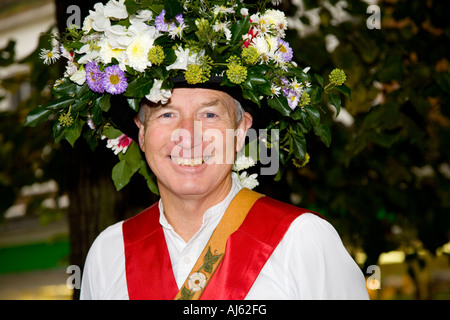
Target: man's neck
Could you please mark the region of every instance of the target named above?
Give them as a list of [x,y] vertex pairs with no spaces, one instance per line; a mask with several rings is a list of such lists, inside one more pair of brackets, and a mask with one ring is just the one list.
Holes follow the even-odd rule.
[[232,186],[232,181],[231,178],[226,180],[214,190],[210,190],[207,194],[199,195],[177,195],[162,187],[160,187],[161,200],[163,205],[165,217],[176,233],[182,237],[184,241],[188,242],[196,233],[201,227],[203,220],[203,215],[208,209],[224,200],[230,191]]

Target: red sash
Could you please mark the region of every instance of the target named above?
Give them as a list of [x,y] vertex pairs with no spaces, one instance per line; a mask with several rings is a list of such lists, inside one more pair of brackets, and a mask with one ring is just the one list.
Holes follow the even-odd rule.
[[[218,299],[225,300],[239,300],[244,299],[268,259],[283,237],[292,222],[303,213],[312,211],[303,209],[266,197],[262,197],[256,201],[239,229],[228,238],[224,258],[200,298],[206,300]],[[123,234],[124,240],[126,276],[129,296],[129,300],[170,300],[176,296],[178,289],[173,273],[169,255],[162,227],[159,223],[159,206],[155,204],[139,214],[123,222]]]

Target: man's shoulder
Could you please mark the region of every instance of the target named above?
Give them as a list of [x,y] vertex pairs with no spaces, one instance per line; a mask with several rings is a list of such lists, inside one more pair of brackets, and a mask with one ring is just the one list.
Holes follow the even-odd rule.
[[269,219],[294,219],[306,213],[310,213],[315,215],[323,219],[323,217],[318,213],[309,209],[297,206],[284,202],[278,200],[267,196],[263,196],[255,204],[255,210],[257,210],[259,214],[264,214]]
[[128,242],[133,242],[138,241],[159,228],[160,228],[159,217],[160,217],[158,205],[158,201],[136,215],[124,221],[122,228],[123,235],[124,239]]

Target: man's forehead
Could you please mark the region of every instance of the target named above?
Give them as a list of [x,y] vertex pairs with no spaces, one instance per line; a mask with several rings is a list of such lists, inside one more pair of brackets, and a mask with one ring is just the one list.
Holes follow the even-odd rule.
[[171,99],[165,104],[153,105],[157,108],[176,107],[183,107],[188,104],[192,104],[198,107],[203,107],[214,106],[223,107],[229,109],[233,109],[234,103],[234,99],[226,93],[217,90],[207,89],[202,89],[194,88],[196,89],[186,88],[177,88],[173,90]]

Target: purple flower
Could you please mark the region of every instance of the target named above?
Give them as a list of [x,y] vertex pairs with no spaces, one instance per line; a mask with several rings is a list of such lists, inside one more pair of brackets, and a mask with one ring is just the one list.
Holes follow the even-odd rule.
[[175,16],[175,20],[180,24],[184,23],[184,19],[181,13],[180,13]]
[[99,67],[95,61],[89,61],[85,66],[86,77],[86,81],[89,87],[93,92],[102,93],[104,92],[104,88],[102,82],[102,72],[101,72]]
[[289,45],[289,43],[281,39],[278,39],[277,44],[278,42],[278,49],[281,54],[281,58],[282,57],[284,61],[289,62],[292,60],[293,56],[293,50]]
[[[158,31],[165,32],[169,31],[169,29],[177,28],[175,22],[171,22],[170,25],[165,19],[165,13],[167,12],[163,9],[159,15],[155,18],[155,27]],[[181,13],[180,13],[175,16],[175,21],[179,24],[180,24],[184,23],[184,19]]]
[[163,9],[159,15],[155,18],[155,26],[158,31],[164,32],[168,31],[168,24],[165,20],[164,16],[165,16],[166,11]]
[[128,85],[126,78],[124,74],[124,71],[120,69],[118,65],[113,65],[105,68],[102,79],[102,83],[104,88],[108,93],[113,94],[122,94],[126,89]]
[[290,91],[286,97],[288,102],[289,107],[293,110],[295,110],[299,102],[299,97],[294,90],[290,90]]

